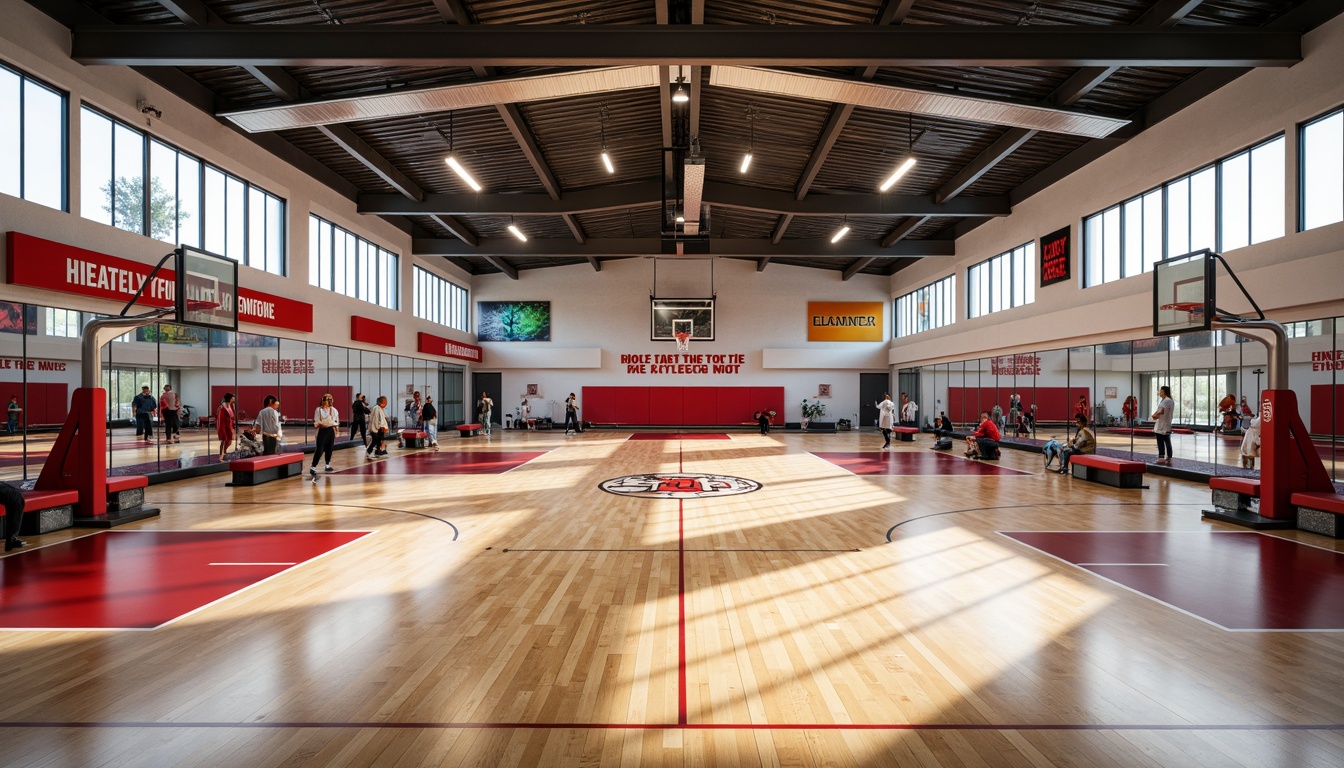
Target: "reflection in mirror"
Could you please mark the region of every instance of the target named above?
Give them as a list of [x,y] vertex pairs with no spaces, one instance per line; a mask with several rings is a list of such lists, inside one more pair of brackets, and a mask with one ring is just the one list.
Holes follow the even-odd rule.
[[1093,430],[1097,438],[1098,447],[1133,453],[1133,422],[1137,415],[1137,398],[1134,394],[1131,342],[1124,341],[1097,345],[1095,352],[1096,377]]
[[1067,439],[1066,428],[1071,415],[1071,401],[1076,399],[1076,394],[1070,398],[1072,391],[1069,387],[1069,357],[1067,349],[1055,349],[1038,353],[1039,361],[1034,391],[1034,398],[1029,407],[1034,421],[1036,440],[1056,439],[1062,442]]

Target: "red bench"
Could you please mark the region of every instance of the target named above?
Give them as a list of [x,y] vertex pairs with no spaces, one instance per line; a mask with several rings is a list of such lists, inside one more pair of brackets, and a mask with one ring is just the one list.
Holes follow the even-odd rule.
[[1095,482],[1118,488],[1143,488],[1143,477],[1147,467],[1143,462],[1120,459],[1094,454],[1071,455],[1069,461],[1073,478]]
[[1224,476],[1210,478],[1209,484],[1212,492],[1212,503],[1217,510],[1229,515],[1234,515],[1238,512],[1248,512],[1258,515],[1260,490],[1260,480],[1252,478]]
[[423,430],[413,429],[402,429],[400,433],[403,448],[422,448],[426,447],[428,438],[428,432]]
[[144,490],[148,485],[148,477],[139,475],[130,475],[126,476],[107,477],[107,508],[109,513],[134,509],[143,505],[144,501]]
[[[23,490],[22,494],[25,502],[25,512],[21,529],[21,535],[37,535],[71,527],[74,520],[74,507],[78,502],[78,492],[74,490]],[[0,517],[4,516],[4,509],[0,506]]]
[[1297,492],[1290,495],[1290,501],[1297,509],[1297,527],[1302,530],[1323,534],[1337,539],[1344,538],[1344,495],[1319,492]]
[[478,423],[472,423],[470,424],[463,424],[456,427],[460,434],[460,436],[464,438],[471,437],[478,435],[483,428],[483,425]]
[[919,428],[911,427],[900,426],[894,427],[890,430],[896,437],[898,441],[905,442],[914,442],[914,436],[920,433]]
[[301,475],[304,458],[303,453],[287,453],[251,457],[229,461],[233,479],[228,486],[252,486],[275,480]]

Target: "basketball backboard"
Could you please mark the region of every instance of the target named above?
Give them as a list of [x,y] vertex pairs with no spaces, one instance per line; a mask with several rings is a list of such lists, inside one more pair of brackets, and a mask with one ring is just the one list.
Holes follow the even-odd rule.
[[238,265],[235,261],[188,246],[183,246],[175,252],[175,273],[176,281],[175,298],[178,323],[219,330],[237,331]]
[[691,338],[697,341],[714,341],[714,299],[651,299],[651,340],[675,341],[676,320],[690,320],[694,329]]
[[1173,335],[1210,330],[1215,310],[1216,263],[1211,252],[1206,249],[1157,262],[1154,269],[1153,332],[1156,336]]

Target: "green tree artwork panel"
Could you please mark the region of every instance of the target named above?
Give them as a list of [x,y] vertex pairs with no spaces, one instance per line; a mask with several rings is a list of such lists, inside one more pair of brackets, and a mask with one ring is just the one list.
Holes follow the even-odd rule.
[[551,314],[549,301],[521,301],[517,302],[478,302],[478,341],[550,341]]

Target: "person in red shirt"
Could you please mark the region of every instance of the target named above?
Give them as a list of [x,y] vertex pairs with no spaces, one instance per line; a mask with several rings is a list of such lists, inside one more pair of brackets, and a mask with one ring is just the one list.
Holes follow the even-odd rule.
[[981,458],[994,456],[998,454],[1001,433],[987,411],[982,411],[980,415],[981,421],[980,425],[966,438],[967,446],[966,456],[973,458]]

